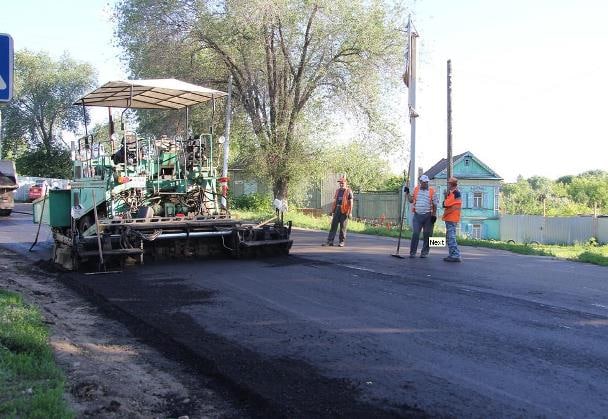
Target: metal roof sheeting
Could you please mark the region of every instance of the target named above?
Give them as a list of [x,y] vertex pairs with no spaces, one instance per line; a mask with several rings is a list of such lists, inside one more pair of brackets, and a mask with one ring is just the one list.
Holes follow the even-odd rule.
[[147,109],[179,109],[201,103],[228,95],[228,93],[199,86],[174,79],[151,79],[149,80],[129,80],[111,81],[89,93],[73,104],[77,105],[111,107],[122,108]]

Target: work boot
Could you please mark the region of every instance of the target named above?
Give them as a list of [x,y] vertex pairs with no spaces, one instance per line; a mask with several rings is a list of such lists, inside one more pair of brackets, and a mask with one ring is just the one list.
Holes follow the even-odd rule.
[[414,254],[410,253],[409,258],[414,258],[417,256]]
[[461,258],[457,257],[449,256],[447,258],[446,256],[443,260],[447,262],[462,262]]
[[340,241],[338,246],[340,247],[344,247],[345,243],[342,241]]
[[420,256],[420,258],[426,258],[428,257],[428,253],[421,253]]
[[334,246],[333,242],[325,242],[321,244],[323,245],[321,246]]

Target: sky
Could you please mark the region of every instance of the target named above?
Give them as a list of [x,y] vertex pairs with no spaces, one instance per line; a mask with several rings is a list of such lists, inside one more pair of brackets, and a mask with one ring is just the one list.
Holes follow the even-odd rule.
[[[416,164],[426,170],[447,154],[446,63],[449,58],[452,64],[452,134],[454,155],[468,150],[510,183],[518,177],[544,176],[552,179],[593,169],[608,170],[608,134],[606,128],[608,56],[605,52],[608,44],[608,3],[602,0],[416,0],[409,3],[418,34],[417,87]],[[0,17],[0,33],[11,34],[16,50],[45,51],[57,58],[67,51],[73,59],[89,62],[97,69],[99,84],[127,77],[118,58],[121,52],[113,45],[113,25],[109,18],[114,0],[58,0],[52,1],[20,0],[3,2]],[[398,95],[395,99],[407,107],[406,95]],[[404,132],[409,133],[408,119],[403,117]],[[402,170],[406,163],[396,165],[395,170]]]
[[510,183],[520,174],[526,178],[537,175],[555,179],[561,176],[595,169],[608,170],[608,134],[606,128],[608,56],[606,49],[608,45],[608,2],[597,0],[457,0],[419,0],[414,3],[413,18],[419,36],[417,110],[420,115],[416,125],[417,166],[427,169],[447,154],[447,59],[452,63],[452,133],[454,155],[469,150]]

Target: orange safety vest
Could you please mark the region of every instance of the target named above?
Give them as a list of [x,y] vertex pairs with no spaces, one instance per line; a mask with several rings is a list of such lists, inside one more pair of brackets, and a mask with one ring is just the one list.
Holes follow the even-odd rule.
[[[411,206],[411,210],[414,214],[415,212],[415,206],[419,190],[419,186],[416,186],[414,190],[413,197],[413,201]],[[429,198],[431,206],[431,212],[432,212],[434,204],[433,203],[434,190],[433,188],[429,186]]]
[[[458,222],[460,221],[462,201],[461,199],[460,192],[456,190],[449,193],[446,197],[443,204],[444,209],[444,213],[442,219],[449,222]],[[456,196],[456,192],[458,192],[458,196]]]
[[[352,204],[351,199],[348,199],[349,195],[352,197],[352,193],[349,188],[345,187],[342,199],[341,210],[341,214],[351,214]],[[339,189],[337,189],[334,195],[334,199],[332,209],[332,213],[334,213],[336,209],[338,193]]]

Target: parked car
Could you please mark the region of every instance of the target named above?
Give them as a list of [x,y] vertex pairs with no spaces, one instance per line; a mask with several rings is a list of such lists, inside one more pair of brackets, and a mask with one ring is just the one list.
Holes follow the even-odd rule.
[[29,188],[28,197],[29,201],[31,202],[42,197],[47,195],[49,187],[47,181],[42,179],[43,180],[36,180],[35,184]]

